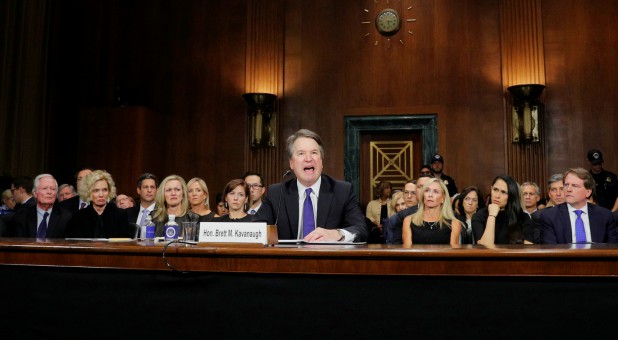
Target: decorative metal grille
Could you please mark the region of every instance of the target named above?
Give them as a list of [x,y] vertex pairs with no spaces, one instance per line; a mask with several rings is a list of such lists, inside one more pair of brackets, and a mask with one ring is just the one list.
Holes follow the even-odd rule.
[[380,181],[389,181],[392,185],[393,189],[401,189],[408,180],[411,179],[413,171],[413,141],[378,141],[374,142],[370,142],[370,192],[373,194],[375,188]]

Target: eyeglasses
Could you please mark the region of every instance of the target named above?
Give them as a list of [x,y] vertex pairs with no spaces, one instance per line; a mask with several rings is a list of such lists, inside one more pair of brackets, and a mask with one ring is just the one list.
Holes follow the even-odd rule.
[[475,203],[479,201],[478,200],[477,198],[470,197],[466,197],[465,196],[464,201],[469,202]]
[[247,185],[251,188],[250,189],[256,190],[264,186],[257,183],[252,183],[254,184],[249,184]]

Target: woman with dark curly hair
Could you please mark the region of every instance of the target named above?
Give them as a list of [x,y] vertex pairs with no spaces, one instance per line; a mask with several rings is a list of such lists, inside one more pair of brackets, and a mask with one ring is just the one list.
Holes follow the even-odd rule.
[[462,223],[462,243],[467,244],[474,244],[474,239],[472,233],[472,217],[478,210],[485,207],[483,196],[480,191],[476,186],[469,186],[464,189],[458,197],[460,198],[457,202],[456,216]]

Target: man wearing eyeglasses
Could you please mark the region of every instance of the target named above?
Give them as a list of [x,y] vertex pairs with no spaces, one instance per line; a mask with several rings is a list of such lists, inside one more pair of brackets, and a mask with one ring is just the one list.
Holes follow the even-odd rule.
[[31,178],[22,176],[14,179],[11,183],[11,187],[10,189],[13,195],[14,199],[16,203],[15,210],[18,211],[24,208],[30,207],[36,205],[36,200],[32,198],[33,182]]
[[[421,174],[417,180],[414,187],[410,186],[408,181],[404,188],[404,195],[406,202],[407,208],[390,217],[385,223],[385,227],[382,227],[386,234],[384,239],[387,244],[403,244],[402,233],[402,226],[404,218],[415,213],[418,209],[418,203],[421,199],[422,195],[422,188],[432,176],[427,174]],[[416,202],[413,206],[407,205],[414,201]],[[411,198],[414,194],[416,199]]]
[[248,214],[255,215],[261,206],[262,204],[262,198],[265,192],[264,182],[262,177],[259,173],[255,172],[247,172],[244,176],[244,180],[250,188],[250,206],[248,210]]

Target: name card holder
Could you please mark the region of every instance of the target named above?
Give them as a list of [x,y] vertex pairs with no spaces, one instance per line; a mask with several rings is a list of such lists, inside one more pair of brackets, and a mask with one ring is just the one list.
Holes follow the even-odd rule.
[[200,224],[198,241],[206,243],[235,243],[254,244],[273,245],[278,243],[277,225],[268,225],[264,222],[244,222],[240,223],[230,222],[201,222]]

